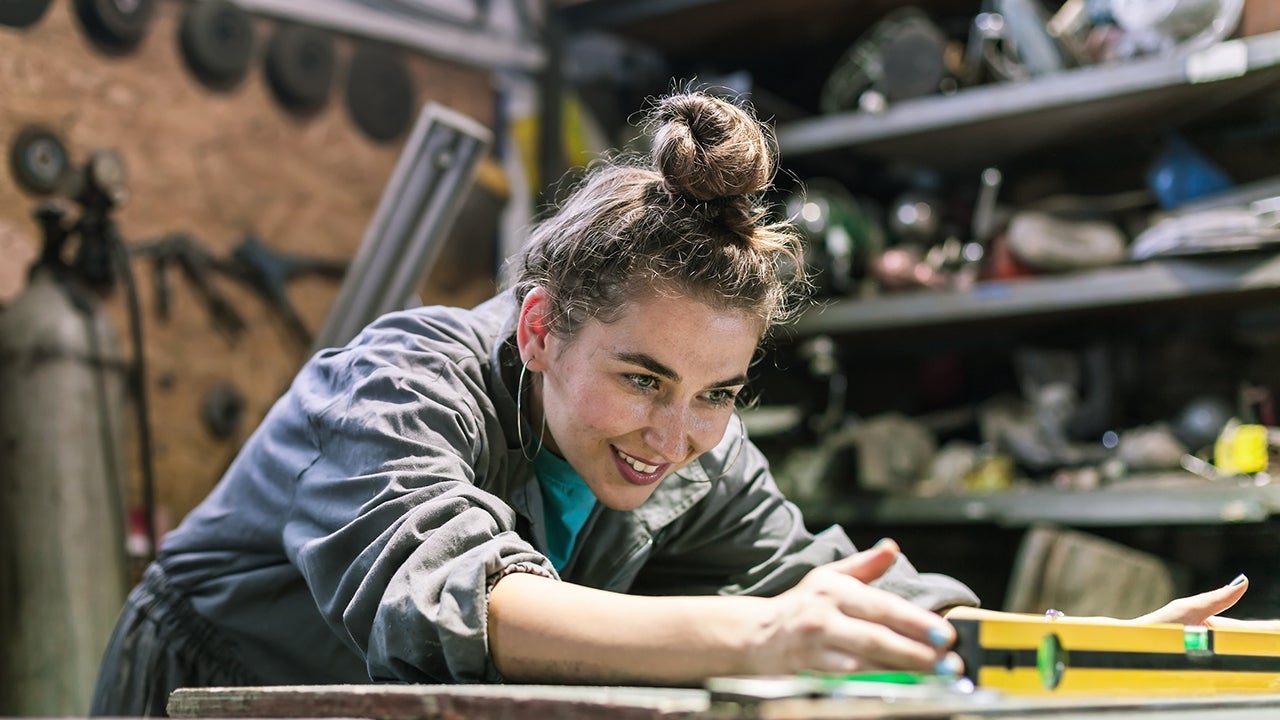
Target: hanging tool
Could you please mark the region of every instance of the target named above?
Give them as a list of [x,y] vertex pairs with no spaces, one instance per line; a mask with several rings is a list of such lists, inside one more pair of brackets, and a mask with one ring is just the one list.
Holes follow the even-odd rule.
[[42,18],[50,5],[51,0],[8,0],[0,3],[0,25],[18,28],[24,28],[32,26]]
[[58,190],[69,172],[69,159],[67,149],[59,136],[50,129],[41,125],[33,124],[24,127],[17,133],[10,145],[10,171],[18,185],[25,190],[36,195],[49,195]]
[[136,48],[147,35],[154,14],[155,0],[75,0],[76,14],[85,33],[100,50],[111,55],[124,54]]
[[254,235],[247,235],[233,251],[228,272],[260,294],[283,319],[287,327],[301,345],[308,346],[312,343],[312,335],[287,297],[285,286],[288,280],[307,274],[333,278],[342,278],[346,271],[346,263],[320,258],[284,253],[273,250]]
[[289,280],[308,274],[340,279],[345,273],[346,263],[321,258],[276,252],[254,235],[247,235],[227,258],[219,258],[188,233],[176,232],[132,249],[134,254],[153,258],[157,311],[162,320],[169,317],[171,295],[168,283],[168,267],[175,263],[195,288],[209,309],[215,328],[234,341],[247,329],[246,323],[213,280],[214,273],[222,274],[243,284],[261,296],[282,318],[291,334],[305,347],[311,343],[311,334],[288,299],[285,286]]
[[249,13],[228,0],[204,0],[188,3],[181,18],[179,32],[179,44],[182,55],[188,67],[198,80],[211,89],[222,91],[235,87],[247,74],[251,63],[254,46],[254,25]]
[[214,327],[231,340],[237,339],[246,329],[246,322],[212,280],[213,272],[226,272],[226,264],[200,245],[194,237],[187,233],[178,232],[167,235],[158,240],[132,248],[133,254],[152,258],[157,313],[162,320],[169,319],[171,306],[171,292],[169,286],[169,266],[174,263],[195,288],[209,309]]
[[355,49],[348,68],[345,92],[345,105],[351,120],[368,137],[376,142],[387,143],[398,139],[411,123],[416,105],[414,84],[405,62],[397,49],[373,42],[363,42]]
[[311,115],[325,106],[331,93],[336,62],[333,37],[325,31],[301,25],[280,24],[268,42],[264,64],[264,73],[273,95],[282,106],[291,112],[301,116]]

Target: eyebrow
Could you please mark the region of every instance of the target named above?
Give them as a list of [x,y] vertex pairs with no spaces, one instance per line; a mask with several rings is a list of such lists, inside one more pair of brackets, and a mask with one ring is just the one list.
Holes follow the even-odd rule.
[[[650,355],[643,353],[623,352],[613,354],[616,359],[642,367],[657,375],[676,382],[681,380],[679,374]],[[733,377],[708,385],[712,388],[726,387],[746,384],[747,378],[745,374],[740,374]]]

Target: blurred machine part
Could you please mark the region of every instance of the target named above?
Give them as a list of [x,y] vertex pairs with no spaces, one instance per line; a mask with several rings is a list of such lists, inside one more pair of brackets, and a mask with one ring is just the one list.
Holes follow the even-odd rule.
[[1173,421],[1173,431],[1179,440],[1193,453],[1198,453],[1204,448],[1211,446],[1232,417],[1233,409],[1229,403],[1221,398],[1210,395],[1203,395],[1192,399],[1183,407]]
[[859,488],[866,491],[901,495],[911,493],[922,480],[928,477],[937,451],[937,439],[923,423],[897,412],[891,412],[864,419],[851,425],[847,431],[857,452],[857,479]]
[[51,0],[5,0],[0,6],[0,25],[19,28],[24,28],[32,26],[42,18],[50,5]]
[[327,31],[290,23],[280,23],[268,42],[264,64],[264,74],[273,95],[284,108],[298,115],[305,116],[317,112],[327,104],[333,84],[336,62],[333,38]]
[[1206,47],[1229,37],[1239,25],[1245,0],[1109,0],[1111,16],[1137,46],[1148,52],[1165,51],[1176,47],[1184,51]]
[[56,191],[66,178],[69,170],[69,159],[67,149],[58,135],[44,125],[32,124],[20,129],[10,144],[9,163],[12,176],[19,187],[35,195],[47,195]]
[[1175,208],[1195,199],[1220,193],[1235,186],[1232,179],[1223,169],[1183,137],[1171,133],[1147,172],[1147,185],[1163,209]]
[[947,277],[927,261],[920,248],[910,245],[904,245],[887,249],[873,261],[872,271],[879,285],[888,291],[923,288],[938,289],[945,287],[948,282]]
[[894,238],[899,242],[926,247],[938,240],[942,221],[941,203],[933,192],[925,190],[906,191],[895,199],[888,213],[888,228]]
[[1222,474],[1228,476],[1258,473],[1266,471],[1270,464],[1270,449],[1275,443],[1271,436],[1272,432],[1266,426],[1232,420],[1223,428],[1214,444],[1214,467]]
[[103,312],[92,302],[83,302],[49,267],[36,267],[24,293],[0,315],[0,482],[6,488],[0,508],[0,576],[15,583],[0,594],[0,646],[3,695],[0,712],[9,716],[37,715],[70,716],[86,714],[100,656],[124,599],[126,578],[122,505],[125,366],[115,334]]
[[1040,0],[993,0],[993,10],[1003,18],[1003,31],[1004,56],[1021,68],[1026,76],[1039,76],[1061,71],[1069,65],[1068,60],[1058,43],[1050,34],[1048,28],[1049,17]]
[[368,323],[385,313],[414,306],[418,288],[437,258],[481,162],[493,140],[490,131],[468,116],[433,102],[424,107],[405,145],[325,322],[313,341],[312,351],[345,345]]
[[815,284],[821,293],[838,296],[856,292],[858,280],[865,276],[869,262],[883,250],[885,243],[885,232],[879,220],[876,208],[868,201],[857,198],[841,183],[832,179],[815,178],[807,181],[804,188],[788,196],[785,202],[786,215],[802,233],[805,245],[805,260],[813,272]]
[[1119,265],[1126,259],[1126,238],[1117,226],[1105,220],[1068,218],[1037,210],[1025,210],[1014,213],[1005,235],[1009,252],[1024,266],[1044,272],[1061,272]]
[[138,47],[149,32],[155,8],[155,0],[75,0],[76,15],[86,36],[103,52],[115,55],[127,53]]
[[1132,260],[1144,260],[1159,257],[1200,255],[1259,250],[1268,247],[1274,247],[1280,240],[1280,198],[1251,203],[1243,207],[1212,207],[1160,218],[1136,236],[1128,251]]
[[182,56],[187,66],[200,82],[213,90],[228,90],[234,87],[247,75],[254,50],[255,39],[253,21],[249,14],[239,6],[227,0],[203,0],[199,2],[189,2],[184,9],[179,28],[179,44]]
[[[0,592],[0,712],[12,716],[76,716],[86,714],[100,658],[125,596],[127,581],[124,524],[124,472],[127,363],[99,299],[114,286],[113,263],[125,255],[110,214],[125,196],[124,168],[120,158],[110,151],[97,151],[77,174],[75,199],[82,211],[74,220],[62,205],[48,200],[35,211],[44,234],[43,253],[32,268],[27,289],[0,314],[0,532],[0,576],[8,586]],[[78,240],[74,261],[65,260],[72,237]],[[130,293],[132,316],[136,319],[136,296]],[[140,351],[140,338],[135,334],[134,352]],[[144,483],[149,488],[149,473],[144,469]]]
[[807,362],[808,375],[821,390],[809,403],[801,403],[805,407],[808,428],[814,435],[820,437],[834,431],[845,423],[846,407],[849,384],[848,377],[842,366],[838,345],[830,336],[820,335],[801,343],[800,354]]
[[351,119],[366,136],[377,142],[390,142],[400,137],[412,120],[416,101],[413,81],[400,51],[392,46],[365,41],[354,51],[348,68],[344,95],[346,108]]
[[547,64],[547,54],[541,42],[539,32],[542,4],[539,0],[304,0],[235,0],[235,4],[252,14],[327,30],[341,36],[364,38],[470,66],[503,71],[536,72]]
[[1002,221],[999,217],[998,196],[1003,183],[1003,174],[997,167],[987,167],[980,173],[978,190],[970,224],[970,241],[983,249],[996,233]]
[[1071,65],[1072,57],[1049,30],[1050,17],[1039,0],[985,0],[981,11],[974,17],[968,38],[961,75],[966,85],[978,84],[988,78],[1000,81],[1019,80],[1057,72]]
[[890,13],[874,25],[851,46],[836,64],[823,87],[820,97],[820,107],[823,112],[830,113],[870,108],[878,109],[889,103],[937,93],[944,88],[950,75],[945,62],[947,38],[940,28],[918,7],[903,7]]

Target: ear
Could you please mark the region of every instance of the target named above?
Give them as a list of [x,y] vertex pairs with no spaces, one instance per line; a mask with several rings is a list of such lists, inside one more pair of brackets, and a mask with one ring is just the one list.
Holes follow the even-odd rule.
[[548,342],[549,331],[548,314],[550,310],[549,294],[543,287],[534,287],[525,297],[520,307],[516,331],[516,339],[522,362],[526,363],[531,371],[540,372],[547,368]]

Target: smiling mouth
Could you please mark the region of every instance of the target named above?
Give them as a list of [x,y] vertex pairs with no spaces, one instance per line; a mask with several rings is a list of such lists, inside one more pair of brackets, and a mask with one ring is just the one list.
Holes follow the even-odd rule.
[[614,448],[617,455],[637,472],[646,475],[653,474],[658,470],[660,466],[647,464],[639,460],[616,448]]

